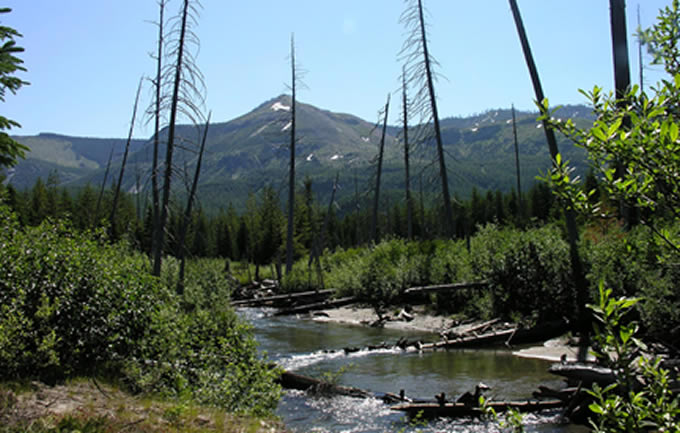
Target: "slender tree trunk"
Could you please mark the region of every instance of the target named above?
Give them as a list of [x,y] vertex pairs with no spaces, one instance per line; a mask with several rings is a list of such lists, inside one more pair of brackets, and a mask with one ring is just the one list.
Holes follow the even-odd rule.
[[[581,342],[578,355],[579,361],[585,361],[589,344],[589,331],[590,325],[588,312],[586,306],[588,299],[588,286],[578,250],[579,236],[574,213],[571,209],[565,208],[564,212],[566,221],[568,240],[570,247],[570,257],[572,272],[577,293],[578,317],[577,327],[581,334]],[[537,70],[516,0],[509,0],[518,33],[535,92],[536,100],[542,103],[545,99]],[[554,132],[545,118],[542,122],[553,164],[555,164],[559,153]]]
[[105,174],[103,179],[98,197],[96,206],[95,211],[93,224],[97,225],[96,224],[99,218],[100,209],[101,205],[102,198],[106,187],[106,182],[107,182],[113,155],[114,150],[114,146],[112,146],[111,149],[106,167]]
[[[644,93],[644,70],[642,48],[642,41],[640,36],[638,33],[637,43],[638,41],[638,52],[639,74],[639,79],[640,91]],[[638,32],[641,32],[642,30],[640,22],[641,22],[640,17],[640,6],[638,3],[637,8],[637,16]]]
[[361,245],[363,241],[362,233],[360,230],[360,219],[361,215],[359,211],[360,210],[359,197],[358,180],[356,171],[355,167],[354,174],[354,184],[355,188],[354,201],[354,208],[355,222],[354,226],[355,232],[355,241],[357,245]]
[[403,126],[404,153],[405,171],[406,206],[407,226],[407,236],[410,241],[413,237],[413,214],[410,184],[410,166],[409,153],[408,130],[408,104],[406,80],[406,72],[404,71],[402,75],[403,79],[402,82]]
[[291,35],[291,74],[292,78],[291,89],[292,94],[291,111],[291,117],[290,156],[289,181],[288,208],[288,218],[286,248],[286,274],[292,271],[293,262],[294,211],[295,201],[295,169],[296,113],[296,77],[295,54],[294,39]]
[[516,179],[518,200],[519,216],[520,220],[520,224],[523,224],[524,218],[524,210],[522,202],[521,177],[520,179],[520,165],[518,143],[515,112],[514,105],[512,105],[512,123],[513,127],[514,147],[515,152],[516,174]]
[[419,197],[421,225],[421,229],[422,233],[421,236],[425,237],[428,233],[426,222],[425,213],[424,201],[424,197],[422,181],[422,172],[419,177]]
[[443,145],[439,121],[438,112],[430,59],[427,43],[426,30],[422,4],[422,0],[418,0],[419,16],[421,34],[424,58],[427,82],[434,125],[436,143],[439,162],[440,176],[442,184],[442,191],[444,204],[445,220],[444,226],[447,234],[450,238],[455,233],[454,222],[452,213],[451,200],[448,185],[448,179],[444,156]]
[[117,235],[115,228],[116,216],[118,202],[128,156],[130,143],[132,138],[138,103],[142,85],[143,79],[140,79],[137,90],[135,99],[130,127],[122,160],[120,172],[113,199],[112,207],[110,215],[110,236],[113,241]]
[[160,227],[159,193],[158,178],[158,162],[160,139],[161,96],[162,86],[162,66],[164,35],[164,18],[165,0],[160,0],[159,5],[159,28],[156,67],[156,77],[153,83],[155,87],[154,114],[154,129],[153,152],[151,176],[152,194],[152,226],[151,249],[155,255],[155,243],[159,238],[157,231]]
[[308,267],[311,267],[312,263],[316,262],[319,279],[321,284],[321,288],[323,288],[323,276],[321,268],[320,257],[323,252],[325,245],[325,237],[328,227],[333,204],[335,199],[339,178],[339,173],[336,173],[336,177],[334,182],[331,196],[327,210],[321,229],[314,243],[308,263]]
[[180,233],[178,247],[179,245],[179,252],[180,266],[176,291],[178,295],[182,295],[184,291],[184,280],[185,268],[186,248],[185,241],[191,216],[192,206],[195,199],[196,192],[200,174],[201,167],[210,121],[211,114],[209,113],[204,130],[193,180],[186,207]]
[[379,199],[380,191],[381,175],[383,159],[388,114],[390,99],[390,94],[388,94],[384,112],[383,126],[382,131],[379,149],[378,162],[376,181],[372,219],[371,230],[371,236],[374,242],[377,244],[379,240],[379,236],[377,227],[378,221]]
[[186,31],[187,18],[189,10],[189,0],[184,0],[184,4],[182,14],[180,35],[177,58],[175,66],[175,75],[174,79],[170,113],[170,121],[168,127],[168,134],[166,152],[163,192],[158,228],[155,232],[156,240],[154,243],[154,262],[153,275],[160,276],[165,233],[165,226],[168,216],[168,207],[170,194],[172,171],[172,164],[178,103],[179,103],[179,93],[182,71],[184,46]]
[[[612,44],[614,67],[614,77],[616,93],[616,104],[618,109],[624,110],[627,104],[626,97],[631,85],[627,38],[625,0],[610,0],[610,13]],[[626,228],[629,229],[635,224],[635,213],[633,208],[621,200],[620,207],[620,212]],[[622,178],[624,168],[622,164],[618,162],[616,164],[616,174],[617,178]],[[630,129],[631,125],[630,117],[625,116],[623,120],[623,129]]]

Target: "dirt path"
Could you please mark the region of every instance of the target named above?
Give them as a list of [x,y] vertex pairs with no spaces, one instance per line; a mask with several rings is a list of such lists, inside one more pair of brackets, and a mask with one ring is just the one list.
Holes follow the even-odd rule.
[[61,385],[51,386],[36,382],[31,383],[29,389],[15,392],[0,387],[0,425],[23,427],[37,425],[45,427],[45,431],[56,426],[65,417],[72,417],[84,422],[104,419],[107,426],[98,431],[124,431],[128,433],[185,432],[203,431],[210,432],[227,432],[286,433],[283,425],[279,422],[232,416],[220,410],[133,396],[113,387],[84,379]]

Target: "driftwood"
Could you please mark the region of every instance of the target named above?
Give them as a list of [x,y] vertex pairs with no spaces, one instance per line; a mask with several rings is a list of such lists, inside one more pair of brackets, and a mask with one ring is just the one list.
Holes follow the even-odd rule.
[[274,313],[275,316],[299,314],[317,310],[339,307],[352,304],[357,302],[356,297],[347,297],[339,299],[323,301],[290,308],[282,309]]
[[331,289],[318,291],[310,291],[293,293],[263,297],[234,301],[230,304],[233,306],[245,307],[246,306],[258,306],[270,304],[284,304],[303,299],[315,298],[318,299],[325,299],[331,296],[335,291]]
[[473,326],[466,329],[462,332],[456,332],[454,327],[441,332],[440,335],[448,339],[460,337],[467,335],[485,331],[491,326],[497,324],[501,319],[497,318]]
[[421,286],[409,288],[404,291],[404,295],[413,295],[433,293],[441,292],[446,291],[451,291],[470,288],[479,289],[488,287],[489,283],[488,281],[483,281],[479,282],[469,282],[446,284],[439,285]]
[[571,387],[560,389],[554,389],[541,385],[538,387],[538,391],[534,391],[533,394],[534,398],[541,400],[542,399],[558,399],[563,401],[567,403],[571,401],[574,395],[580,388],[575,387]]
[[603,387],[616,382],[616,375],[611,369],[590,364],[574,363],[561,363],[559,364],[554,364],[549,368],[549,372],[566,378],[570,383],[581,383],[586,387],[590,388],[594,382]]
[[[391,410],[406,412],[409,417],[419,416],[428,419],[443,417],[455,418],[458,417],[472,417],[484,415],[483,409],[478,406],[459,403],[411,403],[392,406]],[[494,401],[487,403],[487,406],[494,409],[497,413],[506,411],[512,409],[522,412],[532,412],[563,407],[565,404],[562,400],[540,401],[525,400],[527,401]]]
[[327,395],[340,395],[358,398],[366,398],[373,397],[374,394],[358,388],[342,386],[310,377],[294,373],[283,371],[276,382],[286,389],[292,389],[305,391]]
[[420,350],[431,350],[457,348],[477,347],[486,345],[503,344],[509,345],[510,343],[515,344],[528,343],[546,340],[563,334],[568,328],[568,324],[564,321],[546,323],[529,329],[524,329],[515,327],[498,331],[491,331],[486,333],[461,337],[453,339],[445,339],[439,342],[422,344]]

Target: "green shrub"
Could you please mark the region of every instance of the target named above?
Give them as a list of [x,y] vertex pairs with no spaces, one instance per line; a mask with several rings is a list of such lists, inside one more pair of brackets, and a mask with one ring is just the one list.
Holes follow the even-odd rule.
[[96,237],[79,233],[60,223],[47,223],[20,231],[10,223],[2,229],[2,257],[0,261],[0,357],[0,369],[6,379],[28,375],[50,380],[76,374],[89,374],[104,367],[106,363],[130,356],[138,351],[137,344],[150,325],[159,304],[167,299],[167,294],[144,269],[144,260],[140,255],[131,253],[124,244],[111,246]]
[[176,270],[170,260],[162,280],[151,277],[145,256],[133,252],[123,243],[110,245],[102,236],[78,232],[61,223],[44,223],[37,227],[19,230],[13,215],[0,205],[0,380],[37,379],[51,382],[78,375],[109,375],[119,377],[134,390],[192,399],[200,403],[259,414],[273,409],[277,403],[280,389],[272,383],[277,373],[269,368],[265,360],[258,358],[254,340],[248,325],[242,322],[228,304],[230,283],[221,272],[223,264],[217,261],[190,262],[187,272],[187,289],[182,300],[174,294],[174,284],[169,287],[160,283],[173,281],[168,275]]
[[[670,372],[661,367],[661,358],[641,356],[641,351],[648,351],[647,347],[637,338],[638,325],[636,321],[631,320],[628,313],[640,299],[627,297],[615,298],[611,289],[605,289],[604,282],[599,283],[599,303],[588,306],[593,310],[597,323],[594,339],[594,354],[615,373],[615,382],[603,388],[595,384],[589,392],[594,398],[594,402],[588,406],[593,414],[590,422],[595,431],[604,433],[642,431],[679,432],[678,419],[680,419],[680,399],[672,391]],[[644,387],[638,386],[644,383]]]
[[281,282],[281,291],[284,293],[288,293],[299,292],[317,289],[321,289],[319,280],[316,269],[316,265],[312,263],[312,269],[308,265],[308,258],[304,258],[294,263],[292,270],[284,275]]
[[[588,236],[584,246],[584,255],[589,266],[588,278],[591,283],[591,298],[597,300],[598,294],[597,282],[602,281],[611,290],[614,296],[640,296],[644,300],[635,306],[641,322],[642,333],[649,337],[669,342],[673,342],[680,338],[680,294],[677,289],[677,283],[680,279],[680,267],[677,262],[677,251],[651,232],[647,227],[637,227],[628,232],[618,229],[611,230],[600,236]],[[679,239],[680,225],[666,229],[668,238]]]
[[481,279],[489,281],[493,292],[493,305],[494,315],[516,318],[520,317],[531,322],[549,321],[563,316],[572,317],[575,311],[574,298],[574,290],[569,259],[569,249],[558,228],[554,226],[549,226],[523,231],[517,229],[503,228],[491,224],[482,228],[471,240],[472,253],[471,258],[473,272]]

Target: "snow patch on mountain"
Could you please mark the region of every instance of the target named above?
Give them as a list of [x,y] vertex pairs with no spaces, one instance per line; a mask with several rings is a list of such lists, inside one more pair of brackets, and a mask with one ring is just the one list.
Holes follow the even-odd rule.
[[292,107],[288,106],[287,106],[282,103],[278,101],[273,104],[272,103],[271,109],[275,111],[290,111]]

